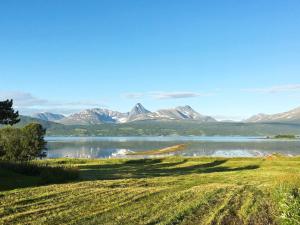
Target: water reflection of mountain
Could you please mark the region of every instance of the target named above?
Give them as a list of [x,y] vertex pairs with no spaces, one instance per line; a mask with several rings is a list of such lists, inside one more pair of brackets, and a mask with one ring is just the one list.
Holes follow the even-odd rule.
[[236,156],[241,156],[262,155],[276,152],[286,154],[296,155],[300,154],[300,142],[296,141],[269,141],[237,142],[221,142],[199,141],[179,141],[126,141],[122,142],[116,141],[92,141],[52,142],[48,142],[48,153],[49,157],[61,157],[84,158],[103,158],[109,157],[121,150],[143,151],[161,148],[182,143],[186,143],[188,147],[184,152],[179,153],[188,156],[197,156],[201,155],[210,156],[222,156],[223,153],[226,156],[234,156],[234,154],[239,154]]
[[80,148],[72,148],[68,147],[56,149],[48,150],[48,157],[51,158],[69,157],[70,158],[106,158],[110,157],[113,153],[116,153],[118,149],[112,148],[109,149],[101,148],[96,147],[98,148],[83,146]]

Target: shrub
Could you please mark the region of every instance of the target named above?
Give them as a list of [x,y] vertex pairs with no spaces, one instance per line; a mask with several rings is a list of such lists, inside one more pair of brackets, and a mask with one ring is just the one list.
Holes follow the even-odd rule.
[[23,141],[23,146],[24,148],[23,153],[26,160],[30,160],[42,156],[42,151],[47,148],[46,147],[46,141],[44,140],[44,136],[46,132],[46,131],[42,126],[41,124],[35,123],[31,123],[24,127],[22,130],[24,138]]
[[22,130],[17,128],[7,127],[0,130],[0,145],[3,152],[2,155],[3,158],[9,160],[22,161],[24,156],[23,135]]
[[6,127],[0,130],[0,157],[6,160],[17,161],[26,161],[31,160],[35,158],[43,156],[43,151],[46,147],[46,142],[44,141],[45,129],[39,124],[35,123],[31,123],[23,128]]

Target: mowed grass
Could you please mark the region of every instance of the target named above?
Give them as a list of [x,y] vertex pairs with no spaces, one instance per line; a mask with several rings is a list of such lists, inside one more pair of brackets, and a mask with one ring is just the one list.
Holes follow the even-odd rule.
[[[294,157],[288,158],[276,156],[263,158],[234,158],[230,159],[218,158],[193,158],[173,157],[135,160],[117,159],[95,160],[68,159],[46,160],[42,162],[52,165],[77,166],[80,170],[80,179],[68,183],[39,186],[35,179],[27,176],[19,179],[27,180],[28,187],[20,186],[9,190],[9,185],[5,185],[4,191],[0,192],[0,224],[124,224],[264,224],[299,224],[300,218],[300,196],[299,192],[300,182],[300,158]],[[9,171],[4,171],[6,175]]]

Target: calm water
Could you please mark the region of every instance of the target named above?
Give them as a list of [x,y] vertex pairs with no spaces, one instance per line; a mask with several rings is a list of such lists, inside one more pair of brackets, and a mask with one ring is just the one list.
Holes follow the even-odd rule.
[[237,157],[243,157],[264,156],[275,152],[287,155],[300,155],[300,140],[270,140],[257,137],[175,137],[170,137],[47,137],[48,145],[48,151],[47,153],[49,158],[69,157],[72,158],[98,158],[125,157],[125,153],[132,152],[150,150],[162,148],[183,143],[187,144],[187,149],[184,151],[176,154],[187,156],[214,156]]

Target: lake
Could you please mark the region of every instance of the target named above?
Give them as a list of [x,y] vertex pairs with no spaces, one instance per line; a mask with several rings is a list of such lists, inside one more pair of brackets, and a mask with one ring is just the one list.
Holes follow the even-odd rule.
[[178,136],[172,136],[164,137],[158,136],[160,137],[47,137],[47,154],[48,158],[59,158],[63,157],[76,158],[117,158],[128,157],[125,153],[132,152],[143,151],[163,148],[179,144],[186,144],[187,146],[186,150],[176,153],[171,153],[175,155],[192,156],[204,156],[227,157],[248,157],[263,156],[275,153],[279,153],[291,156],[300,155],[300,140],[281,140],[267,139],[260,137],[225,137],[216,136],[212,137]]

